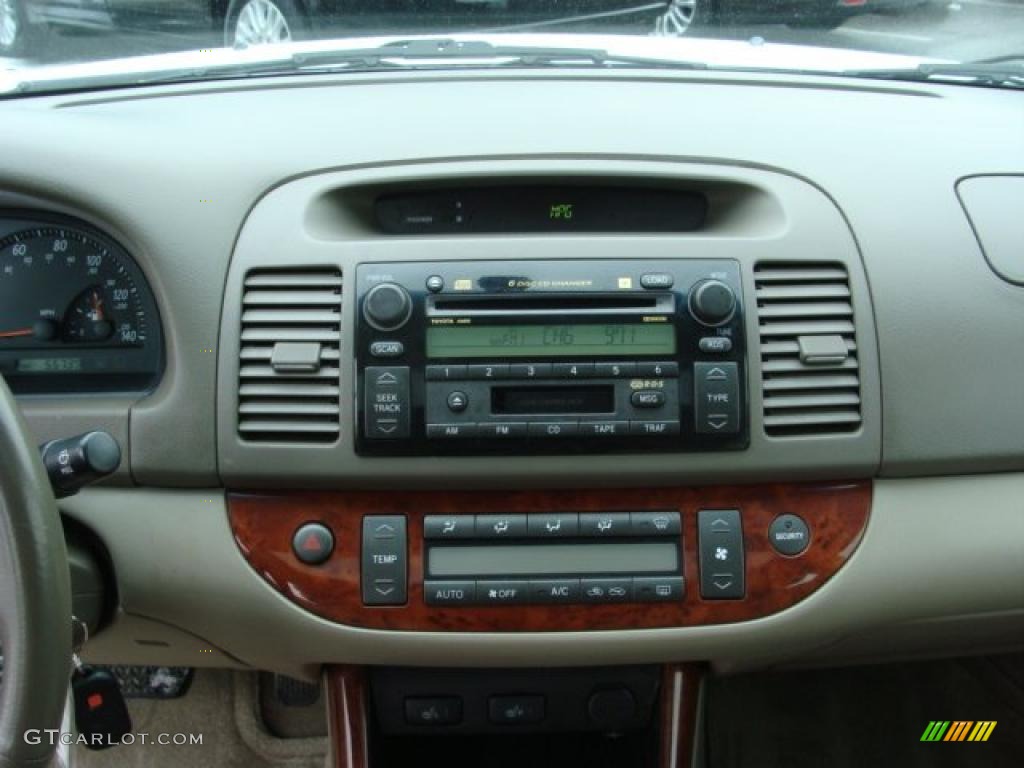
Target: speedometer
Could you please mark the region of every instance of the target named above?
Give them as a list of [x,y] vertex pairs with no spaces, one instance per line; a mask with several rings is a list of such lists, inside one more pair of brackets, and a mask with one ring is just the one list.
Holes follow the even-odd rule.
[[118,390],[143,390],[155,385],[162,363],[162,340],[158,315],[153,295],[139,267],[123,248],[106,235],[75,219],[14,212],[0,212],[0,370],[16,393],[92,392]]

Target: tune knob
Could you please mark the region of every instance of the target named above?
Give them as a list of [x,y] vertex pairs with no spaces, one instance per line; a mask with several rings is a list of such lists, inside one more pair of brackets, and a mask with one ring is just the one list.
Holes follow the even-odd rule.
[[409,293],[402,287],[393,283],[381,283],[370,290],[364,299],[363,312],[364,316],[371,326],[379,330],[388,331],[398,329],[408,320],[412,310],[412,303]]
[[736,299],[733,290],[723,282],[712,279],[699,281],[691,290],[689,300],[690,313],[700,322],[709,326],[716,326],[724,324],[733,316],[736,305]]

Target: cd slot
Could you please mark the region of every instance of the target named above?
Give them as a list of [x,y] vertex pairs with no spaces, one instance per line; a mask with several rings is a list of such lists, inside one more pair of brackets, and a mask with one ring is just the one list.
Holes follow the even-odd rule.
[[492,316],[513,313],[517,315],[535,313],[622,314],[670,313],[675,309],[672,294],[652,294],[638,295],[595,294],[587,295],[568,295],[544,294],[494,296],[428,297],[427,316]]

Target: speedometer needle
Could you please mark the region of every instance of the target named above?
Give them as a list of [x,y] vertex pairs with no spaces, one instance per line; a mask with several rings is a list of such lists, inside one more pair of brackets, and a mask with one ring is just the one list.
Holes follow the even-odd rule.
[[30,336],[34,334],[34,329],[30,327],[28,328],[0,332],[0,338],[8,338]]

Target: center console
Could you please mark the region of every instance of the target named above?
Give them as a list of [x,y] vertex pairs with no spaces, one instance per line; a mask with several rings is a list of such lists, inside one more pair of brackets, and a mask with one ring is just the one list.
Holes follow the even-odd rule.
[[744,449],[748,443],[744,318],[739,264],[729,260],[641,260],[625,259],[512,262],[368,263],[357,268],[358,309],[356,335],[358,426],[355,451],[366,456],[464,454],[585,453],[619,451],[719,451]]

